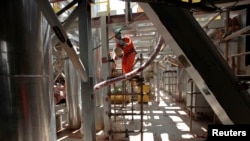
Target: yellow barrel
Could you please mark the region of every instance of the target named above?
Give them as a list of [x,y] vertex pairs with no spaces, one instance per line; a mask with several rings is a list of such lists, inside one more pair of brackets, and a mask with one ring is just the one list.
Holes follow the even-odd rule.
[[[142,91],[143,89],[143,93],[147,93],[145,94],[149,93],[150,89],[149,85],[143,85],[142,87],[143,87]],[[138,91],[136,92],[141,93],[141,87],[142,86],[138,86],[138,90],[137,88]]]

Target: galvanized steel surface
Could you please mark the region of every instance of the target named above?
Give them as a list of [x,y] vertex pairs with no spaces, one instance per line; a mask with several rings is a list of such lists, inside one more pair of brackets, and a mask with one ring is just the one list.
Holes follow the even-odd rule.
[[13,1],[6,1],[1,4],[2,7],[0,11],[2,19],[0,23],[1,30],[0,35],[0,93],[0,122],[1,126],[0,133],[0,141],[51,141],[56,140],[55,118],[54,113],[54,106],[53,95],[51,86],[52,78],[51,51],[48,38],[50,28],[48,26],[45,20],[43,20],[35,2],[32,0],[17,0]]
[[79,129],[81,126],[81,113],[80,108],[81,103],[80,86],[80,79],[78,75],[76,70],[75,70],[73,65],[71,61],[70,60],[66,60],[65,63],[66,89],[66,96],[68,115],[68,128],[73,129]]

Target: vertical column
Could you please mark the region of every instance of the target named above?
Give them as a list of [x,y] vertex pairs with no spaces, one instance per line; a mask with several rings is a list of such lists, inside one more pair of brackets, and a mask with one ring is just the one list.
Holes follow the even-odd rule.
[[156,66],[157,72],[156,70],[157,74],[157,87],[156,85],[157,89],[157,102],[160,102],[160,80],[159,82],[160,78],[160,74],[159,63],[158,61],[156,64]]
[[[108,137],[108,133],[110,129],[110,119],[108,115],[108,114],[110,110],[109,106],[110,104],[110,100],[108,94],[108,87],[104,87],[101,89],[103,94],[103,98],[104,118],[104,134],[106,138]],[[106,16],[102,16],[101,19],[101,33],[102,51],[102,57],[103,59],[106,58],[106,60],[110,59],[108,53],[109,55],[108,38],[108,29],[107,25]],[[102,76],[105,80],[106,79],[109,77],[110,73],[110,67],[109,63],[103,63],[102,66]]]
[[160,100],[160,93],[158,92],[160,92],[159,88],[160,90],[159,79],[160,79],[159,74],[160,73],[158,68],[159,66],[159,62],[155,62],[154,65],[154,70],[156,79],[155,80],[155,93],[157,98],[156,99],[159,104]]
[[[246,9],[246,25],[250,25],[250,5],[248,5]],[[246,49],[245,47],[245,52],[249,52],[250,50],[250,36],[246,36],[245,39],[246,47],[245,45]],[[245,58],[245,66],[246,66],[250,65],[250,55],[246,55]]]
[[[99,45],[101,41],[101,29],[99,28],[93,28],[92,32],[93,46],[96,49],[93,49],[93,57],[94,55],[93,62],[95,63],[91,63],[94,65],[94,77],[93,75],[94,80],[94,84],[96,84],[102,81],[103,81],[102,74],[102,49]],[[95,92],[95,106],[96,104],[95,113],[96,131],[99,131],[103,129],[104,128],[103,113],[103,94],[101,90]]]
[[89,1],[85,0],[87,1],[82,1],[82,4],[78,5],[82,7],[80,7],[78,21],[79,19],[79,39],[80,53],[80,57],[86,69],[89,76],[88,82],[81,82],[82,104],[83,127],[84,140],[87,141],[94,141],[96,140],[95,119],[95,104],[93,86],[94,86],[93,77],[93,55],[92,31],[91,26],[91,12],[90,5]]
[[[230,10],[228,9],[226,9],[225,16],[226,20],[225,18],[225,34],[228,34],[229,33],[229,29],[230,15]],[[226,41],[225,44],[225,49],[224,54],[225,60],[229,63],[230,50],[229,41]]]
[[125,22],[127,26],[131,20],[132,14],[131,4],[131,0],[127,0],[126,2],[125,0]]
[[43,20],[40,12],[34,0],[15,0],[13,1],[6,1],[1,4],[0,15],[2,19],[0,23],[0,89],[0,141],[56,141],[55,113],[54,106],[55,106],[52,89],[52,57],[49,34],[50,32],[50,28],[45,20]]
[[163,90],[165,95],[166,89],[166,77],[165,79],[166,75],[166,72],[164,70],[162,74],[163,82]]
[[154,66],[153,70],[154,68],[153,80],[154,84],[153,82],[154,86],[153,84],[154,88],[154,94],[157,99],[157,75],[156,62],[154,62]]
[[77,71],[74,67],[71,61],[72,60],[67,59],[65,62],[65,69],[66,91],[67,108],[68,114],[68,118],[69,124],[68,128],[71,129],[79,129],[81,126],[81,117],[80,104],[81,104],[79,99],[81,98],[80,93],[80,78],[78,74],[77,75]]

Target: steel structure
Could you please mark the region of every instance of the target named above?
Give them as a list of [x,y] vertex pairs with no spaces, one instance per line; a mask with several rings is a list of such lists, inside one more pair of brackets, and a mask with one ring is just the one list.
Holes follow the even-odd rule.
[[[250,0],[216,0],[212,1],[202,0],[197,2],[172,0],[132,0],[126,1],[126,13],[122,15],[110,15],[110,9],[108,9],[108,16],[91,17],[91,5],[96,1],[72,0],[18,0],[3,2],[3,7],[0,11],[4,20],[0,24],[0,40],[0,71],[1,113],[0,120],[2,127],[0,131],[0,140],[21,141],[21,140],[30,141],[38,140],[45,141],[56,141],[56,114],[52,88],[57,77],[66,73],[65,78],[68,85],[67,96],[70,124],[69,128],[75,129],[80,127],[86,141],[96,141],[96,128],[102,128],[103,123],[106,136],[110,130],[110,120],[106,112],[109,111],[108,86],[116,82],[128,79],[144,71],[153,71],[160,73],[159,68],[164,70],[165,64],[171,64],[185,69],[197,85],[217,116],[223,124],[229,124],[250,123],[250,103],[249,94],[246,90],[245,84],[240,81],[229,66],[227,62],[231,56],[233,60],[233,70],[235,70],[235,58],[249,53],[241,53],[230,56],[228,42],[250,30],[248,25],[230,35],[228,26],[224,27],[227,35],[221,39],[225,46],[225,59],[220,55],[214,43],[209,39],[214,35],[215,30],[206,31],[209,24],[224,12],[229,20],[231,10],[243,7],[250,4]],[[138,53],[142,54],[143,62],[135,64],[135,70],[129,73],[106,81],[109,75],[109,64],[104,64],[101,59],[108,60],[108,53],[114,48],[113,29],[118,27],[123,27],[122,34],[126,34],[132,37]],[[191,12],[198,11],[216,13],[213,18],[201,27],[194,17]],[[130,2],[138,2],[144,12],[136,13],[130,13]],[[98,32],[101,27],[100,42],[93,42],[93,31]],[[53,7],[54,3],[62,7],[56,13]],[[129,133],[126,131],[111,131],[115,133]],[[160,82],[155,79],[156,87],[160,87]],[[68,62],[63,70],[63,60]],[[78,103],[82,103],[80,112],[79,110]],[[240,78],[248,79],[248,76],[241,76]],[[159,99],[159,90],[155,92]],[[160,79],[160,75],[153,75]],[[141,127],[141,140],[142,138],[142,125]],[[93,66],[93,61],[98,62]],[[57,71],[54,75],[52,71]],[[107,2],[109,7],[111,3]]]

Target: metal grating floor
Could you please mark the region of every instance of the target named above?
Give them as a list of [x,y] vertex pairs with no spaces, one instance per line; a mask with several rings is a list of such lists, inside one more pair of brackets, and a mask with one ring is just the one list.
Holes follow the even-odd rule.
[[[147,103],[143,105],[144,112],[143,121],[143,141],[183,141],[187,140],[198,141],[202,141],[206,139],[207,132],[206,130],[208,124],[213,124],[213,120],[201,116],[197,116],[195,119],[191,120],[187,110],[186,109],[184,104],[175,102],[170,95],[161,93],[159,104],[155,100],[151,100]],[[126,133],[112,134],[109,139],[105,139],[112,141],[142,141],[140,132],[141,126],[141,115],[134,115],[132,120],[132,115],[122,116],[117,116],[115,120],[112,117],[112,130],[115,131],[131,131],[137,131],[139,132],[124,134]],[[83,141],[80,131],[75,131],[75,133],[67,131],[65,131],[58,134],[58,141]],[[141,104],[137,102],[133,102],[134,113],[140,113]],[[102,131],[97,133],[97,141],[105,141]],[[128,103],[125,108],[124,113],[132,111],[127,110],[131,108],[131,103]],[[190,132],[190,127],[192,129]],[[120,110],[119,112],[124,111]],[[191,122],[192,126],[190,126]]]

